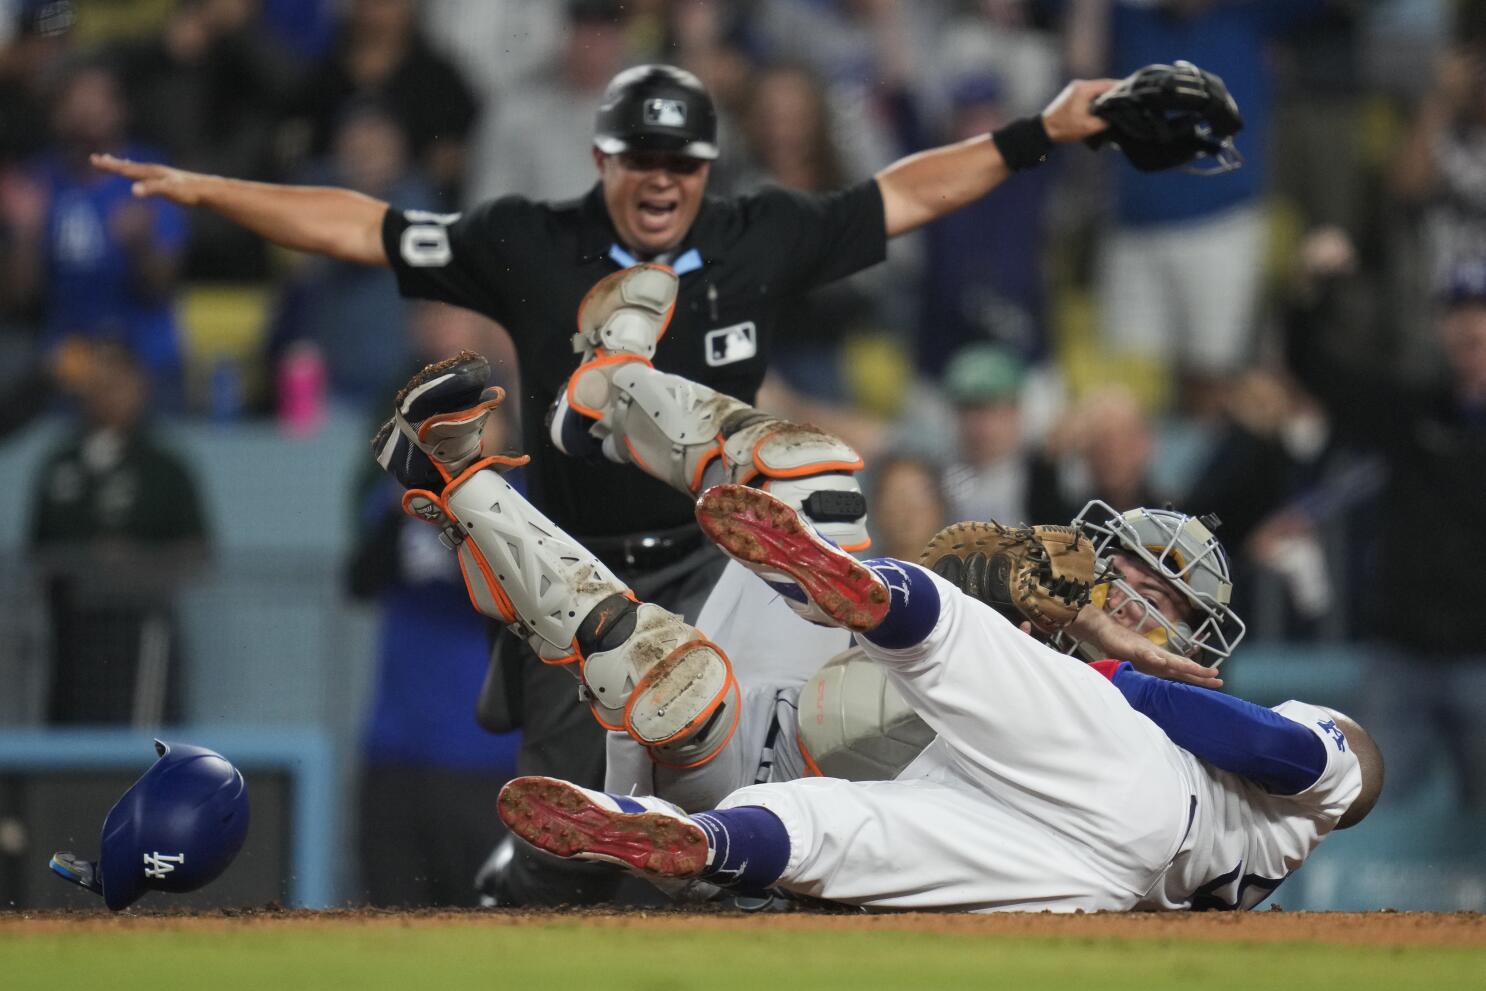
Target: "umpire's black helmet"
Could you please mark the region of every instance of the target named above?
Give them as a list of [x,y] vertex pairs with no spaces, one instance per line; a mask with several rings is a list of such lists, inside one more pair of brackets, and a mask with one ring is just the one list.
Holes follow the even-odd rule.
[[594,146],[608,155],[629,150],[672,152],[699,159],[715,159],[717,155],[717,120],[713,103],[699,79],[690,72],[668,65],[650,64],[627,69],[615,76],[609,83],[596,116]]

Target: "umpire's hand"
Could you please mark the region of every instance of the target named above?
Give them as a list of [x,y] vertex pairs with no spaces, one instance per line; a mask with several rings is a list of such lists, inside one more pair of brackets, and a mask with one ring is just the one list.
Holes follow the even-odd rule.
[[92,154],[89,162],[98,170],[127,178],[133,181],[132,192],[136,198],[159,196],[184,206],[192,207],[200,204],[203,184],[210,176],[158,164],[134,162],[107,154]]
[[1107,129],[1108,123],[1092,113],[1093,100],[1118,84],[1119,80],[1111,79],[1073,80],[1058,94],[1042,113],[1043,124],[1049,138],[1056,143],[1072,142],[1084,139]]

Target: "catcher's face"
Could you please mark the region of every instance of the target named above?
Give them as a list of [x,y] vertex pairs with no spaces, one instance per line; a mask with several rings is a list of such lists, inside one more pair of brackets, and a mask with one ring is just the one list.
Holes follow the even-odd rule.
[[696,218],[710,172],[710,161],[662,152],[625,152],[609,156],[594,149],[594,157],[600,173],[606,207],[620,239],[629,249],[647,257],[673,250],[679,246]]
[[1144,636],[1165,628],[1152,612],[1159,613],[1171,623],[1192,623],[1194,610],[1189,601],[1174,588],[1168,580],[1131,555],[1115,552],[1111,556],[1114,569],[1129,591],[1118,583],[1114,584],[1105,601],[1105,611],[1117,622]]

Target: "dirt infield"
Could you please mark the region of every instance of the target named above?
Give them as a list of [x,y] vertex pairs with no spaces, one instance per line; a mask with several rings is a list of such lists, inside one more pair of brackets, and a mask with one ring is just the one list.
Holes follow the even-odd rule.
[[469,911],[287,910],[272,907],[195,914],[132,912],[112,916],[104,912],[0,913],[0,937],[87,932],[173,931],[223,932],[249,928],[461,927],[584,926],[670,930],[691,928],[712,931],[892,931],[987,937],[1180,941],[1187,940],[1266,943],[1304,942],[1359,946],[1486,946],[1486,915],[1475,913],[1294,913],[1288,912],[1053,915],[1041,914],[954,915],[917,913],[867,915],[835,912],[747,913],[731,911],[627,911],[584,909],[536,911],[503,909]]

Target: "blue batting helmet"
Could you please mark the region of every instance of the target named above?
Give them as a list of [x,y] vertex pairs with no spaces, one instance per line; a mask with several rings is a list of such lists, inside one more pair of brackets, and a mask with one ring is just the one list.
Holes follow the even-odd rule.
[[152,889],[177,893],[198,889],[218,877],[232,862],[244,842],[249,823],[249,802],[245,782],[239,771],[220,754],[205,748],[156,740],[155,745],[159,758],[125,793],[108,813],[102,831],[100,856],[96,865],[61,852],[52,859],[51,868],[63,877],[101,894],[109,908],[118,912]]

